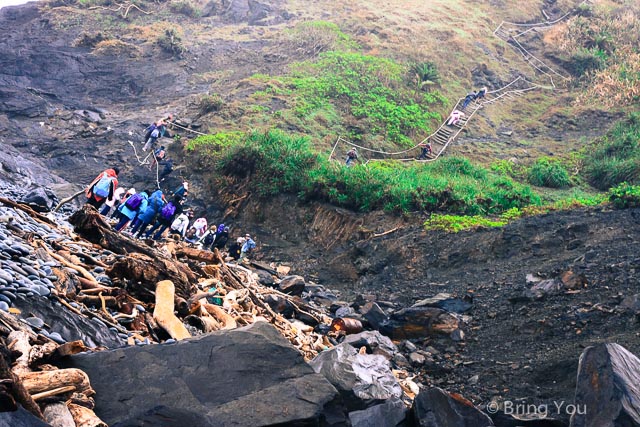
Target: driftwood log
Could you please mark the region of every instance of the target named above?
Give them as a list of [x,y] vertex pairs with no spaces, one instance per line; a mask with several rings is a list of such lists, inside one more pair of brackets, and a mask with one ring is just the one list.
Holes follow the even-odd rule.
[[190,337],[190,334],[182,322],[174,315],[174,296],[175,292],[173,283],[167,279],[158,283],[156,287],[156,303],[153,315],[154,320],[174,339],[179,340]]
[[57,388],[69,386],[74,386],[77,390],[89,396],[95,394],[90,385],[88,376],[82,370],[72,368],[49,371],[28,372],[20,376],[20,377],[25,388],[29,393],[33,394],[42,392]]
[[31,396],[23,385],[19,377],[12,372],[10,367],[12,362],[11,357],[11,353],[2,339],[0,339],[0,402],[4,408],[16,410],[19,402],[25,409],[40,419],[44,419],[42,412]]
[[128,256],[117,260],[107,271],[107,275],[111,277],[119,277],[128,279],[130,285],[126,288],[132,296],[146,302],[152,302],[155,291],[155,284],[164,280],[169,280],[174,284],[177,295],[188,300],[192,292],[192,287],[191,283],[195,283],[196,279],[190,269],[181,263],[162,256],[156,257],[152,257],[142,254],[133,253]]
[[105,423],[99,418],[96,415],[92,410],[83,406],[73,403],[68,403],[67,405],[75,423],[76,427],[108,427],[106,423]]

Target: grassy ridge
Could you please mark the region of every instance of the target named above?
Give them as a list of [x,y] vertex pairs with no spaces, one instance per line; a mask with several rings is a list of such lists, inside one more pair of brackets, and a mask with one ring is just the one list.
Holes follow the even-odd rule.
[[541,203],[540,199],[528,186],[520,184],[508,177],[474,165],[464,158],[449,157],[434,163],[414,165],[395,162],[378,162],[346,168],[341,162],[332,162],[314,150],[309,138],[287,135],[277,130],[264,133],[255,132],[247,135],[235,145],[228,145],[216,143],[227,138],[208,138],[206,142],[192,142],[189,147],[196,157],[214,159],[217,170],[223,174],[243,178],[250,177],[256,190],[264,197],[283,192],[293,193],[306,200],[320,200],[356,210],[365,211],[380,209],[405,212],[418,210],[455,212],[465,214],[490,214]]

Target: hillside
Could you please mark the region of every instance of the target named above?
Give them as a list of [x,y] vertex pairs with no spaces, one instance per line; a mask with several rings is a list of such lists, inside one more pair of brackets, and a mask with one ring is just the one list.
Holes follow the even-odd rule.
[[[430,0],[426,1],[169,1],[54,0],[0,9],[0,148],[9,155],[2,162],[2,180],[27,188],[44,184],[63,196],[73,194],[107,166],[121,166],[121,185],[141,188],[152,184],[158,175],[139,160],[144,127],[171,112],[175,117],[174,138],[162,138],[177,168],[161,186],[172,191],[185,178],[192,183],[189,205],[214,222],[231,223],[233,236],[249,232],[259,240],[259,260],[292,266],[292,271],[340,292],[340,299],[372,298],[395,310],[444,291],[473,302],[463,341],[453,343],[448,336],[414,340],[420,351],[436,350],[419,370],[419,382],[460,392],[479,405],[494,399],[520,399],[536,403],[573,398],[577,360],[585,345],[617,341],[638,355],[637,314],[620,303],[636,293],[639,187],[615,187],[624,181],[640,185],[638,33],[640,12],[637,2],[600,0],[581,7],[577,1]],[[442,158],[429,163],[391,161],[384,155],[361,150],[362,164],[349,169],[327,159],[338,137],[378,151],[401,151],[414,146],[440,126],[460,97],[485,85],[494,91],[521,77],[536,89],[480,108]],[[525,47],[558,75],[553,79],[535,70],[511,44],[493,34],[501,23],[540,23],[564,17],[556,24],[517,37]],[[570,271],[584,278],[579,288],[535,299],[526,293],[535,279],[559,279]],[[340,160],[349,148],[346,143],[335,148]],[[469,226],[460,233],[448,232],[461,224]]]

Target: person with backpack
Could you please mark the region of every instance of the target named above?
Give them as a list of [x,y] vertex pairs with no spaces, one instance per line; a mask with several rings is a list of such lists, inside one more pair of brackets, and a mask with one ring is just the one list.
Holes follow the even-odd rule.
[[149,166],[149,170],[153,170],[157,163],[161,161],[165,158],[166,153],[165,149],[165,145],[160,147],[154,150]]
[[432,152],[432,147],[431,142],[427,140],[427,141],[418,144],[421,149],[422,150],[420,155],[417,160],[425,160],[431,157],[433,150]]
[[131,195],[124,203],[122,203],[118,209],[120,213],[120,219],[114,228],[119,233],[129,222],[134,220],[139,212],[143,211],[147,208],[149,195],[147,191]]
[[170,201],[160,210],[155,223],[151,229],[145,233],[145,237],[148,238],[153,234],[153,240],[159,240],[168,227],[169,228],[176,217],[181,214],[183,210],[182,205],[182,199],[179,197],[175,197]]
[[203,249],[208,250],[206,249],[211,249],[216,237],[217,227],[216,225],[212,225],[200,238],[197,242],[202,245]]
[[207,232],[208,226],[206,218],[202,217],[201,217],[197,219],[196,219],[191,226],[192,227],[196,229],[196,235],[198,240]]
[[356,147],[352,147],[348,152],[347,154],[346,161],[346,167],[350,167],[358,160],[358,156]]
[[171,234],[178,234],[181,238],[185,237],[187,229],[189,228],[189,224],[190,220],[193,216],[193,211],[189,210],[186,212],[182,213],[175,218],[171,225],[170,230]]
[[155,123],[153,125],[146,129],[151,129],[151,133],[148,133],[149,136],[144,146],[143,147],[143,151],[146,151],[154,147],[158,138],[160,137],[161,128]]
[[100,212],[101,215],[106,217],[114,206],[118,207],[123,198],[126,190],[122,187],[118,187],[115,191],[113,199],[107,199],[104,204]]
[[190,244],[196,244],[198,241],[197,232],[195,228],[194,227],[190,227],[186,233],[184,237],[185,242],[189,243]]
[[158,164],[164,166],[164,167],[158,178],[160,182],[164,181],[173,171],[174,170],[173,166],[174,164],[172,159],[168,158],[165,160],[159,161]]
[[218,250],[222,250],[225,246],[227,243],[229,239],[229,227],[225,226],[222,231],[220,231],[216,232],[215,238],[212,245],[212,249],[217,248]]
[[165,199],[162,190],[159,189],[154,191],[149,198],[147,208],[138,215],[139,222],[135,225],[131,231],[136,237],[141,238],[146,229],[154,220],[157,215],[165,205]]
[[239,261],[241,261],[246,258],[247,255],[250,254],[253,249],[256,248],[256,244],[249,234],[245,234],[245,240],[241,248],[241,252],[240,256]]
[[229,256],[234,260],[238,261],[241,255],[242,249],[242,248],[245,242],[245,238],[241,237],[239,237],[229,248]]
[[467,93],[467,94],[464,99],[461,109],[463,110],[473,101],[477,99],[478,93],[474,91]]
[[118,182],[117,178],[120,170],[115,166],[114,168],[108,169],[104,171],[95,178],[87,188],[85,192],[87,199],[86,203],[98,209],[103,202],[107,200],[113,200],[114,194],[118,186]]

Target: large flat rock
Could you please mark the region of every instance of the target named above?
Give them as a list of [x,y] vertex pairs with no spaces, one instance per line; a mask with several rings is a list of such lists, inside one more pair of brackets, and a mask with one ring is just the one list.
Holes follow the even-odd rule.
[[321,374],[316,374],[295,349],[270,324],[259,322],[247,327],[219,332],[170,344],[142,346],[73,356],[69,365],[82,369],[87,373],[96,392],[96,412],[108,425],[127,426],[260,426],[276,424],[291,425],[337,425],[347,419],[337,391]]

